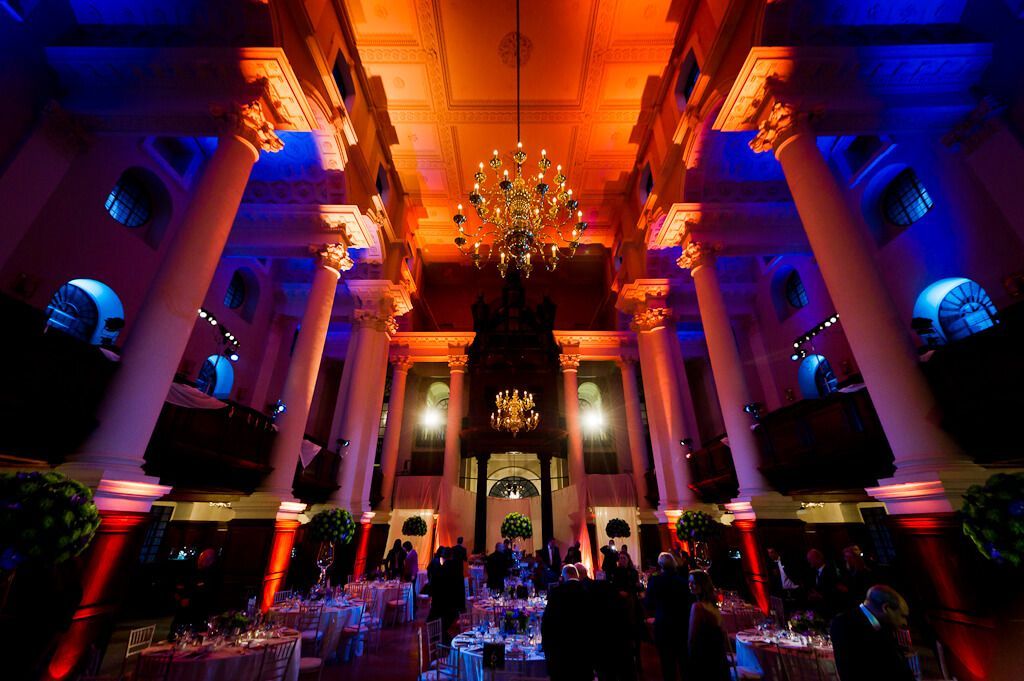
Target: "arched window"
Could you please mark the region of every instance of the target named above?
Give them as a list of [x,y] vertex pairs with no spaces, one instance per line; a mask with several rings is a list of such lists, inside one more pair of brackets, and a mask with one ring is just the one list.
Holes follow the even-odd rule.
[[114,291],[101,282],[89,279],[75,279],[64,284],[52,297],[47,307],[47,326],[60,330],[85,342],[98,345],[112,345],[124,324],[124,313],[122,303]]
[[816,354],[807,356],[801,363],[798,370],[798,382],[803,398],[808,399],[820,398],[838,391],[838,382],[827,359],[823,355]]
[[933,207],[934,203],[926,189],[912,168],[905,168],[894,177],[886,187],[882,194],[882,210],[886,220],[895,225],[902,226],[908,226],[919,220]]
[[123,225],[132,228],[142,227],[152,217],[153,205],[152,197],[142,176],[138,173],[128,170],[122,174],[106,199],[105,207],[112,218]]
[[525,478],[517,476],[508,476],[497,481],[492,487],[488,496],[515,499],[539,496],[539,492],[535,484],[531,481]]
[[789,305],[796,309],[805,307],[808,303],[808,297],[802,279],[797,271],[793,270],[785,279],[784,288],[785,297]]
[[208,394],[220,399],[225,399],[229,396],[233,386],[234,372],[230,362],[227,358],[221,355],[211,355],[204,362],[201,368],[196,382],[197,388]]
[[226,291],[224,301],[224,305],[231,309],[237,309],[245,302],[246,296],[246,281],[240,270],[236,270],[233,274]]
[[950,278],[934,282],[919,295],[914,308],[915,328],[924,340],[931,345],[938,345],[963,339],[992,327],[997,323],[997,311],[986,291],[975,281],[964,278]]

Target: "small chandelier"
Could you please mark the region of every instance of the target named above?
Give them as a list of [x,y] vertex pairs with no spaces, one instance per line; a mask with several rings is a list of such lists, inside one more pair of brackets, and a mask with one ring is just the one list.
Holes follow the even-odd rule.
[[527,432],[536,428],[539,422],[540,415],[533,411],[535,405],[532,393],[524,391],[521,398],[518,389],[510,391],[506,389],[504,392],[498,392],[495,401],[497,411],[492,413],[490,418],[491,426],[494,430],[510,432],[515,437],[520,431]]
[[[556,174],[549,185],[544,176],[552,164],[543,148],[537,166],[540,172],[535,175],[524,175],[523,166],[527,158],[521,140],[520,87],[520,14],[518,0],[516,4],[516,96],[517,150],[511,155],[514,171],[502,170],[503,162],[497,148],[487,164],[495,175],[489,184],[483,161],[474,176],[475,184],[467,199],[480,221],[476,228],[466,226],[468,219],[461,203],[453,219],[458,228],[458,235],[454,240],[460,251],[470,256],[478,268],[493,257],[497,257],[497,267],[504,278],[510,265],[528,278],[535,260],[543,263],[549,272],[557,267],[562,245],[568,247],[568,257],[573,257],[583,234],[588,226],[564,174],[561,165],[556,166]],[[486,254],[481,254],[481,247],[487,244]]]

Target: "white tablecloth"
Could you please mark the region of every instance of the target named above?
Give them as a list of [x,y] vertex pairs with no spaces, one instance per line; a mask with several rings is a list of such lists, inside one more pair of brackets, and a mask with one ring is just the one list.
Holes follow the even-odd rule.
[[771,675],[765,675],[765,669],[773,670],[777,667],[778,650],[776,646],[804,650],[814,650],[818,658],[821,678],[827,680],[837,679],[835,664],[832,648],[828,646],[824,647],[816,647],[799,645],[795,642],[783,640],[776,642],[766,641],[761,633],[756,630],[746,630],[736,633],[736,658],[737,666],[743,667],[759,672],[767,678]]
[[[452,640],[453,649],[449,664],[458,664],[460,681],[484,681],[483,656],[482,649],[483,639],[477,638],[476,634],[469,632],[457,636]],[[544,678],[548,676],[544,653],[540,650],[526,650],[523,658],[513,658],[510,651],[511,644],[506,643],[506,669],[513,669],[518,671],[521,676]]]
[[[343,629],[347,626],[354,626],[358,624],[364,607],[356,603],[348,605],[326,606],[321,615],[319,630],[323,632],[321,656],[325,658],[335,655]],[[300,614],[299,608],[295,606],[280,605],[272,607],[268,612],[272,617],[283,625],[292,628],[297,628]]]
[[[169,674],[165,681],[241,681],[256,678],[259,673],[264,651],[262,647],[252,648],[242,648],[231,646],[199,655],[189,656],[176,650]],[[294,640],[295,645],[284,676],[284,681],[297,681],[301,656],[301,647],[298,632],[291,632],[278,639],[270,639],[269,643],[289,639]],[[142,656],[167,653],[172,647],[170,643],[149,647],[141,652]]]

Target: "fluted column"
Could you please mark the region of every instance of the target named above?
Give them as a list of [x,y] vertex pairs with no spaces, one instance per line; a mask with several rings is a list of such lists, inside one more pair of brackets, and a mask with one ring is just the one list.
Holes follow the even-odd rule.
[[259,102],[237,109],[230,131],[221,136],[155,275],[122,354],[120,365],[98,413],[99,426],[72,459],[74,463],[118,469],[128,476],[139,475],[145,452],[171,383],[220,259],[253,165],[259,157],[260,150],[277,151],[284,147],[264,117]]
[[445,484],[455,486],[459,485],[459,479],[461,463],[461,451],[460,432],[462,427],[463,411],[463,392],[465,375],[468,362],[468,356],[464,354],[450,354],[448,361],[450,373],[448,406],[445,436],[443,479]]
[[700,314],[708,349],[711,366],[739,485],[739,496],[745,500],[771,489],[758,469],[760,455],[749,417],[744,411],[744,406],[750,402],[749,391],[715,266],[715,246],[692,241],[685,246],[677,263],[681,268],[689,270],[694,280]]
[[640,411],[639,393],[636,382],[636,364],[637,358],[632,356],[624,356],[617,360],[621,375],[624,404],[633,480],[637,496],[638,506],[645,507],[650,506],[646,499],[647,491],[646,481],[647,459],[647,445],[643,430],[643,424]]
[[376,452],[391,336],[398,328],[396,317],[411,309],[407,290],[389,281],[362,280],[348,282],[348,288],[356,302],[351,343],[354,349],[343,373],[343,387],[346,391],[344,405],[332,431],[335,438],[349,442],[339,450],[343,456],[338,487],[330,502],[360,515],[371,512],[369,497]]
[[781,165],[811,247],[828,290],[895,457],[896,481],[935,480],[942,469],[956,468],[962,461],[961,451],[939,424],[938,405],[920,370],[909,335],[885,287],[877,264],[867,242],[861,217],[853,211],[820,151],[806,118],[787,104],[776,103],[750,146],[756,152],[773,151]]
[[634,314],[631,327],[637,334],[642,377],[644,384],[649,423],[653,423],[652,433],[659,490],[659,511],[676,510],[700,503],[689,486],[689,471],[685,464],[680,441],[692,437],[687,431],[675,382],[675,372],[669,343],[674,341],[667,327],[670,311],[662,307],[650,307]]
[[578,384],[578,371],[581,355],[568,353],[559,355],[559,360],[563,378],[564,406],[568,444],[567,448],[568,460],[569,483],[575,486],[577,497],[577,508],[575,516],[570,516],[570,523],[573,533],[573,540],[580,543],[583,564],[593,573],[593,565],[587,521],[588,491],[583,452],[583,446],[579,407]]
[[392,498],[401,432],[403,422],[406,384],[409,370],[414,362],[405,355],[392,358],[392,379],[386,426],[381,459],[382,481],[381,489],[383,510],[391,510]]
[[289,365],[282,396],[286,409],[276,420],[278,430],[271,452],[271,463],[273,470],[265,479],[260,489],[276,496],[282,500],[291,500],[295,468],[305,431],[321,361],[340,273],[353,268],[353,262],[343,244],[328,244],[317,250],[317,265],[298,335]]

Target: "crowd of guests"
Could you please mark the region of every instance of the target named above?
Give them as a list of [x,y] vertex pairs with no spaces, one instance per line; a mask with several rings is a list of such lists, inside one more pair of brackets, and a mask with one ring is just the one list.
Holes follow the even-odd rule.
[[468,553],[464,545],[464,539],[460,536],[454,546],[444,546],[438,547],[427,567],[427,581],[423,588],[423,593],[430,595],[430,610],[426,620],[440,619],[447,638],[460,613],[465,612],[466,608],[464,576],[468,559]]
[[843,548],[841,567],[827,560],[823,552],[817,549],[808,550],[802,561],[785,556],[774,547],[767,547],[767,564],[771,595],[782,598],[788,612],[798,609],[811,609],[827,619],[842,611],[855,607],[864,601],[869,588],[884,581],[875,569],[871,568],[859,546],[851,545]]

